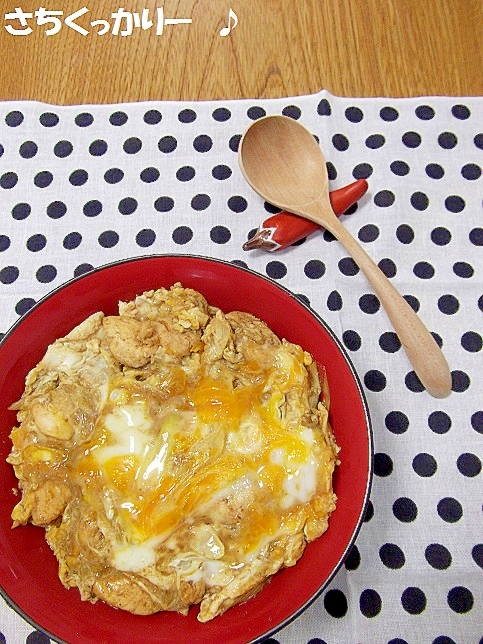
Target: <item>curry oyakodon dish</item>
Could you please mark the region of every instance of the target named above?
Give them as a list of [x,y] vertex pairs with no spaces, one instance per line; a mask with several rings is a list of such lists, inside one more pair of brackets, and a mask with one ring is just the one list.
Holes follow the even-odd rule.
[[15,527],[29,522],[45,528],[46,539],[59,561],[59,577],[66,587],[78,587],[82,599],[94,602],[100,599],[111,605],[141,615],[170,609],[186,615],[191,604],[200,604],[198,619],[204,623],[257,593],[278,569],[296,564],[307,543],[324,533],[336,500],[331,484],[338,450],[328,422],[328,409],[320,399],[321,387],[318,370],[310,355],[297,345],[281,340],[257,317],[238,311],[226,313],[210,305],[200,293],[177,284],[138,296],[133,302],[119,303],[119,316],[96,313],[50,346],[41,362],[28,374],[23,396],[15,406],[19,424],[11,432],[13,447],[8,460],[14,467],[22,495],[12,514]]

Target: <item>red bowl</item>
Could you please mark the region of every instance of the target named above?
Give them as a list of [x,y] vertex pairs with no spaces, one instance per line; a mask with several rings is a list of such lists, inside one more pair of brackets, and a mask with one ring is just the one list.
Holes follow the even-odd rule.
[[[0,508],[0,586],[4,598],[22,616],[53,639],[74,644],[111,643],[125,637],[132,643],[187,642],[236,644],[263,640],[297,617],[322,591],[343,563],[362,523],[370,489],[373,451],[370,418],[361,385],[353,366],[341,343],[323,320],[285,288],[249,270],[226,262],[193,256],[153,256],[117,262],[95,270],[60,287],[41,300],[13,326],[0,344],[0,480],[5,496]],[[144,291],[169,286],[178,281],[203,293],[210,303],[226,311],[243,309],[264,320],[279,336],[299,344],[313,355],[316,361],[325,365],[330,389],[330,421],[339,446],[341,463],[335,473],[334,488],[338,498],[337,508],[330,519],[328,532],[308,546],[297,566],[280,571],[257,596],[205,624],[197,622],[197,608],[192,608],[187,617],[169,612],[140,617],[113,608],[101,602],[94,605],[80,600],[77,589],[64,589],[57,575],[57,561],[44,540],[43,529],[29,525],[12,530],[10,514],[16,500],[12,490],[16,485],[13,468],[5,462],[11,448],[9,433],[16,422],[15,413],[6,409],[22,395],[26,373],[42,358],[48,344],[66,333],[93,312],[101,310],[108,314],[116,314],[118,300],[130,300]]]

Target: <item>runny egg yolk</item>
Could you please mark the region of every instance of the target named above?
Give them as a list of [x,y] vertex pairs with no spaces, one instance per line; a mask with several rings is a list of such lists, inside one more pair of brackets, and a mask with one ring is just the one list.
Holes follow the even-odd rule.
[[204,376],[193,386],[177,392],[160,406],[149,393],[149,388],[142,390],[137,384],[126,379],[122,384],[113,386],[92,440],[84,449],[77,462],[77,475],[82,481],[84,494],[92,500],[96,498],[121,527],[127,544],[142,544],[154,539],[164,539],[184,522],[195,521],[194,515],[219,499],[233,495],[242,479],[250,489],[250,502],[243,507],[243,527],[240,531],[241,544],[236,544],[247,553],[257,548],[263,539],[280,533],[298,506],[310,503],[317,486],[317,463],[312,455],[315,433],[306,427],[285,424],[280,409],[285,397],[276,386],[276,379],[298,378],[292,373],[267,376],[264,381],[233,388],[231,381]]

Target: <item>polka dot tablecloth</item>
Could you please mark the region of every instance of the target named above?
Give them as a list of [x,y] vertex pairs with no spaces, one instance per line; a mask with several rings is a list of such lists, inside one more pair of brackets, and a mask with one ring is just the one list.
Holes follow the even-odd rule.
[[[483,98],[355,99],[338,98],[326,93],[287,99],[202,103],[155,103],[59,107],[32,102],[0,103],[0,332],[4,332],[41,297],[68,280],[113,260],[149,254],[179,253],[204,255],[241,263],[277,281],[305,299],[325,319],[346,346],[365,388],[375,433],[375,477],[370,502],[361,531],[340,572],[305,613],[266,642],[272,644],[475,644],[483,642],[483,353]],[[319,139],[327,160],[332,190],[360,178],[368,179],[369,192],[341,219],[426,323],[446,353],[452,373],[452,394],[446,399],[432,399],[422,388],[386,316],[364,276],[333,237],[321,230],[281,252],[242,251],[242,245],[274,208],[251,191],[239,172],[237,150],[242,132],[255,118],[281,112],[305,124]],[[38,644],[50,641],[0,601],[0,642]]]

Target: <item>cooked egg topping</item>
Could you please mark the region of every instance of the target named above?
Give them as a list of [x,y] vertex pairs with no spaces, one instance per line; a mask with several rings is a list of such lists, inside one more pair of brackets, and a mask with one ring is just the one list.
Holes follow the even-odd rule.
[[21,484],[22,498],[13,511],[14,526],[30,522],[46,528],[46,539],[59,560],[59,576],[66,587],[78,586],[82,598],[93,602],[101,599],[114,606],[140,614],[172,609],[185,614],[190,605],[200,603],[199,621],[207,621],[258,591],[279,568],[296,564],[308,542],[323,534],[336,503],[331,481],[338,454],[328,421],[328,411],[319,398],[321,391],[318,369],[303,348],[280,339],[261,321],[246,313],[226,313],[210,306],[199,293],[178,285],[144,294],[129,303],[120,303],[120,316],[94,315],[50,346],[41,362],[28,375],[25,392],[17,405],[19,424],[11,433],[13,446],[9,459]]

